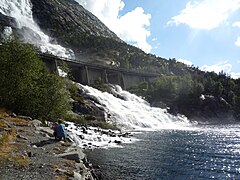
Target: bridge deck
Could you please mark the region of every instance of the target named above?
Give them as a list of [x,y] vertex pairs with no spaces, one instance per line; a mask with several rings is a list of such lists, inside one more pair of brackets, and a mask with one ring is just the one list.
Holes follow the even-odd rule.
[[78,67],[87,66],[96,69],[105,69],[109,71],[118,72],[127,73],[125,74],[134,75],[149,77],[157,77],[161,75],[162,74],[157,73],[141,72],[135,70],[131,70],[118,67],[111,66],[99,64],[96,64],[87,62],[74,59],[69,59],[52,55],[50,54],[43,53],[39,53],[37,54],[41,57],[40,58],[56,61],[62,62],[66,62],[69,65]]

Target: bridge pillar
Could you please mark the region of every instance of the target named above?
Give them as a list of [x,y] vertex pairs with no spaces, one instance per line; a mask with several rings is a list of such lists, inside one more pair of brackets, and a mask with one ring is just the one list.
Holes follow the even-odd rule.
[[46,66],[48,71],[52,73],[53,72],[58,72],[57,65],[57,61],[55,60],[47,59],[43,59],[44,64],[45,62],[45,66]]
[[104,69],[103,73],[103,77],[104,83],[108,83],[108,77],[106,69]]
[[90,81],[89,76],[88,66],[85,65],[84,68],[86,80],[87,85],[90,85]]
[[118,73],[118,83],[122,88],[122,89],[126,90],[125,80],[124,77],[123,73]]

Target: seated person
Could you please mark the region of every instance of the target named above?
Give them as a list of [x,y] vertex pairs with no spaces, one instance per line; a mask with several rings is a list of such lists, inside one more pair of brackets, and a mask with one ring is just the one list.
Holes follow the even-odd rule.
[[65,125],[64,125],[62,120],[58,120],[58,124],[56,124],[56,126],[54,128],[54,136],[56,140],[62,140],[62,138],[65,142],[67,135],[67,133],[65,129]]

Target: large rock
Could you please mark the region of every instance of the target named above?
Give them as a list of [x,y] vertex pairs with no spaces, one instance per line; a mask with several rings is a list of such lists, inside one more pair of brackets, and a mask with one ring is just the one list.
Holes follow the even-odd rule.
[[74,102],[73,105],[73,110],[76,114],[77,113],[85,115],[89,115],[93,116],[97,119],[100,120],[104,120],[105,118],[105,114],[104,109],[102,109],[94,104],[94,103],[89,100],[87,100],[85,104],[82,104],[78,102]]
[[17,28],[17,24],[15,19],[11,17],[4,15],[1,13],[0,14],[0,25],[5,26],[12,27],[13,28]]
[[53,129],[52,129],[49,127],[36,127],[36,130],[41,132],[45,133],[51,137],[53,137],[53,131],[54,133]]
[[40,127],[42,124],[43,123],[39,120],[35,119],[32,121],[32,125],[35,127]]
[[64,158],[69,160],[73,160],[78,163],[80,163],[86,156],[82,151],[80,148],[77,148],[76,150],[68,152],[62,154],[58,154],[57,157],[59,157]]

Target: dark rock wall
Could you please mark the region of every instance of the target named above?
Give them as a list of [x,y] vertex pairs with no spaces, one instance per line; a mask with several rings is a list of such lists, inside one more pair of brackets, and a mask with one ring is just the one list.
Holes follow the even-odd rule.
[[80,42],[80,40],[87,36],[99,36],[113,39],[120,42],[121,40],[111,31],[96,17],[91,13],[85,9],[83,7],[73,0],[31,0],[33,7],[32,12],[33,10],[33,16],[35,20],[43,31],[44,31],[50,36],[56,38],[59,43],[66,46],[73,48],[71,42],[76,41],[78,38]]

